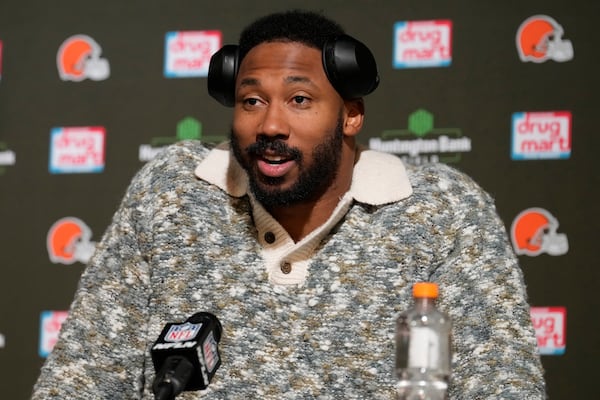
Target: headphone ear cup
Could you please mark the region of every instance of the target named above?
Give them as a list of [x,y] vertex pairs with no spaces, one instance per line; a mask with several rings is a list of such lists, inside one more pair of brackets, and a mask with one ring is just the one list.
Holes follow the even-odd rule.
[[235,83],[238,70],[238,45],[225,45],[212,56],[210,60],[207,81],[208,92],[214,98],[222,104],[228,107],[233,107],[235,103]]
[[327,41],[323,49],[323,65],[328,78],[343,99],[350,99],[359,98],[368,94],[375,90],[379,83],[379,77],[375,59],[368,47],[361,42],[348,35],[342,35],[334,39]]

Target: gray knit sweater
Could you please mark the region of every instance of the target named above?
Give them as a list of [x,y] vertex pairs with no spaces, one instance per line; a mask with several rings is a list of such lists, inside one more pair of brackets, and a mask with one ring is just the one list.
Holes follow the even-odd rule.
[[412,284],[419,281],[437,281],[441,294],[438,304],[453,319],[453,367],[449,390],[449,399],[544,399],[544,384],[522,274],[490,197],[462,173],[441,164],[405,168],[413,194],[398,201],[378,206],[353,200],[342,217],[310,251],[306,273],[299,284],[275,284],[265,265],[265,245],[256,228],[255,213],[247,194],[236,197],[194,175],[194,170],[210,151],[197,142],[182,142],[172,146],[137,173],[84,274],[56,346],[46,362],[34,390],[33,399],[153,399],[151,387],[154,376],[149,350],[165,323],[181,321],[198,311],[209,311],[218,316],[225,330],[219,346],[223,362],[207,391],[182,393],[180,399],[393,399],[394,323],[397,313],[410,307]]

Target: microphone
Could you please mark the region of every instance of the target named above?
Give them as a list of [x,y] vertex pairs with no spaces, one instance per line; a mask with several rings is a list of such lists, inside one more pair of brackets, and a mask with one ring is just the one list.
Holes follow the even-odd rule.
[[191,316],[183,323],[167,323],[151,349],[151,354],[156,374],[153,384],[153,391],[155,395],[155,400],[172,400],[183,391],[201,390],[207,388],[221,362],[218,346],[222,333],[222,326],[216,316],[208,312],[200,312]]

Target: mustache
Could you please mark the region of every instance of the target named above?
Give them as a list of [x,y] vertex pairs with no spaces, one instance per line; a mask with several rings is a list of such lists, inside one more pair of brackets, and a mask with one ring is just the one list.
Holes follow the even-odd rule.
[[263,157],[267,152],[289,159],[301,159],[302,155],[300,150],[289,146],[283,141],[278,139],[270,140],[260,136],[257,141],[246,148],[246,154],[257,157]]

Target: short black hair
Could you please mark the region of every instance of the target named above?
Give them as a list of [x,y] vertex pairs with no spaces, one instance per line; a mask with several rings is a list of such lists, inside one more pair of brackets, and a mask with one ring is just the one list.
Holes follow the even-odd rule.
[[341,26],[337,23],[317,12],[301,10],[291,10],[289,11],[279,12],[262,17],[253,22],[242,31],[239,41],[239,60],[241,61],[252,48],[262,43],[278,41],[299,42],[308,46],[321,50],[326,42],[331,39],[339,37],[345,33]]

